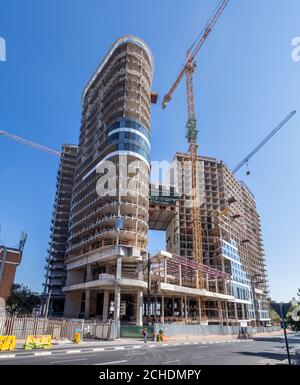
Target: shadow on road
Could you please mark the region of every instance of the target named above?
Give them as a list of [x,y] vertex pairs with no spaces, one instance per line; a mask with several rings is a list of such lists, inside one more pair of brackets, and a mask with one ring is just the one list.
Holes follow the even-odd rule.
[[249,356],[256,356],[264,358],[276,360],[281,361],[287,359],[287,354],[282,353],[266,352],[239,352],[239,354]]
[[[259,342],[270,342],[274,343],[275,342],[280,342],[284,344],[285,344],[285,342],[284,338],[276,337],[254,337],[253,340]],[[300,344],[300,339],[298,338],[296,338],[288,337],[288,342],[291,343]]]

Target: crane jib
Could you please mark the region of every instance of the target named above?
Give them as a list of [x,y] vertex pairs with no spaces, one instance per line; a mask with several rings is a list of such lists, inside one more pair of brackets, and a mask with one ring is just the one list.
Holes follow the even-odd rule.
[[246,156],[232,171],[233,175],[234,174],[248,162],[264,145],[281,129],[296,113],[296,111],[292,111],[284,120],[263,139],[255,148],[255,149]]

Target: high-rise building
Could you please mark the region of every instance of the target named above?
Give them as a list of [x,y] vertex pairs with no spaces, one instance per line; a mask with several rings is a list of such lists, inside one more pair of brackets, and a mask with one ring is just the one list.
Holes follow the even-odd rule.
[[64,294],[62,290],[66,283],[66,278],[65,257],[68,233],[68,229],[74,176],[78,147],[73,145],[65,144],[62,146],[61,157],[56,180],[56,189],[55,200],[53,209],[50,229],[51,231],[48,250],[48,255],[46,259],[44,289],[44,312],[48,312],[52,315],[62,315],[64,307]]
[[[156,184],[149,192],[150,156],[150,105],[152,100],[151,87],[153,72],[153,59],[150,50],[142,40],[133,36],[125,36],[115,42],[84,89],[82,97],[82,118],[78,150],[75,169],[75,151],[72,166],[74,181],[70,179],[67,201],[69,214],[63,217],[64,228],[56,222],[52,232],[48,265],[47,286],[53,300],[55,295],[61,306],[65,295],[64,316],[69,317],[99,318],[106,322],[110,318],[141,325],[146,314],[158,316],[161,321],[207,322],[211,324],[268,323],[268,288],[260,221],[253,195],[245,184],[237,180],[224,163],[213,158],[197,156],[193,169],[191,154],[176,153],[172,169],[168,173],[171,185]],[[193,208],[195,195],[192,189],[192,176],[196,169],[196,196],[201,215],[200,240],[201,260],[194,260],[194,213]],[[148,229],[166,231],[166,251],[160,251],[150,256],[147,249]]]
[[151,87],[153,72],[153,59],[149,47],[140,39],[133,36],[126,36],[119,39],[114,43],[85,88],[82,97],[82,120],[72,202],[67,254],[67,283],[64,289],[66,296],[65,315],[73,317],[84,316],[100,316],[106,321],[113,304],[114,318],[126,317],[129,321],[142,322],[143,291],[147,286],[143,276],[143,259],[146,255],[148,224],[149,174],[150,166],[150,117]]
[[[203,263],[207,266],[227,273],[231,276],[227,283],[227,291],[233,298],[228,300],[226,304],[229,319],[255,321],[263,324],[269,321],[268,285],[266,272],[260,220],[253,195],[245,183],[238,181],[224,163],[212,158],[198,156],[197,165],[197,190],[201,213]],[[174,213],[164,225],[162,229],[166,230],[167,251],[191,259],[193,258],[193,221],[191,183],[191,160],[189,154],[178,153],[174,156],[178,166],[177,171],[179,184],[173,186],[179,195],[176,206],[173,205]],[[204,295],[203,299],[206,303],[207,319],[216,319],[218,306],[217,301],[207,300]],[[155,217],[151,214],[150,219],[150,228]],[[167,210],[161,210],[162,216]]]

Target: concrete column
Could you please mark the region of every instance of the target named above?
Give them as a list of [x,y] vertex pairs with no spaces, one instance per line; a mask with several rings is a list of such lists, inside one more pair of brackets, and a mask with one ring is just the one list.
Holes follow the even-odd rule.
[[174,298],[172,298],[172,315],[174,318]]
[[182,297],[181,300],[180,313],[180,317],[183,318],[184,314],[184,300]]
[[82,297],[82,292],[80,291],[76,291],[72,292],[66,293],[65,303],[64,310],[64,316],[68,318],[78,318],[80,312]]
[[244,306],[246,305],[242,304],[241,303],[242,314],[242,318],[243,320],[246,319],[245,314],[245,310]]
[[85,319],[88,319],[89,318],[90,310],[90,290],[86,290],[85,293],[85,311],[84,315]]
[[195,270],[196,280],[196,288],[199,289],[199,271],[197,270]]
[[218,293],[219,292],[218,287],[218,279],[216,276],[215,281],[216,293]]
[[92,265],[90,264],[88,264],[86,270],[86,281],[88,282],[92,280]]
[[224,323],[223,322],[222,308],[221,301],[218,301],[218,317],[220,321],[220,322]]
[[226,280],[225,277],[223,283],[224,281],[224,293],[227,295],[228,294]]
[[[143,263],[144,262],[140,261],[138,263],[138,278],[139,280],[143,280]],[[147,273],[148,275],[148,271],[147,269]]]
[[225,305],[225,309],[226,319],[226,323],[227,327],[229,325],[229,321],[228,317],[229,319],[228,314],[228,303],[226,300]]
[[188,314],[187,309],[187,296],[184,297],[185,301],[185,312],[184,310],[185,314],[185,322],[187,322],[187,318]]
[[208,273],[206,273],[206,288],[209,292],[209,280]]
[[238,321],[237,305],[237,304],[238,303],[234,302],[234,308],[235,320]]
[[103,303],[103,311],[102,318],[103,322],[107,322],[108,320],[109,301],[109,290],[104,290]]
[[137,297],[136,316],[136,323],[138,326],[142,326],[143,324],[143,292],[142,290],[138,290],[137,293]]
[[164,295],[162,295],[161,298],[161,323],[164,323]]
[[198,297],[198,315],[199,323],[201,323],[202,317],[202,312],[201,303],[201,299],[202,298]]
[[181,266],[179,263],[178,267],[179,265],[179,286],[182,286],[182,275]]
[[165,258],[164,261],[164,282],[167,283],[167,258]]
[[225,272],[225,269],[224,258],[221,259],[222,271]]
[[120,286],[115,286],[114,301],[114,319],[115,321],[119,321],[120,317],[120,304],[121,294],[121,290]]
[[122,264],[122,257],[119,256],[117,259],[116,277],[116,279],[120,279],[121,278]]

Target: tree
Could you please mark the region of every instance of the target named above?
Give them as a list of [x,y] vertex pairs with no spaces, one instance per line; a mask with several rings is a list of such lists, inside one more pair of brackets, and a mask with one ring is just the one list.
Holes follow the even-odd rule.
[[276,312],[274,309],[270,308],[269,312],[271,320],[271,323],[274,324],[280,324],[280,317]]
[[14,284],[9,298],[7,301],[6,308],[8,315],[13,316],[31,316],[33,308],[38,306],[41,302],[41,298],[39,294],[31,290],[26,286],[22,284]]
[[[293,310],[295,314],[295,309],[299,309],[300,305],[300,302],[297,303],[297,302],[295,299],[294,302],[290,310],[287,315],[286,320],[287,324],[291,327],[291,329],[296,331],[300,331],[300,320],[298,321],[294,319],[293,318]],[[297,296],[299,296],[300,298],[300,289],[298,289]],[[300,313],[299,311],[297,312],[296,310],[296,313]]]

